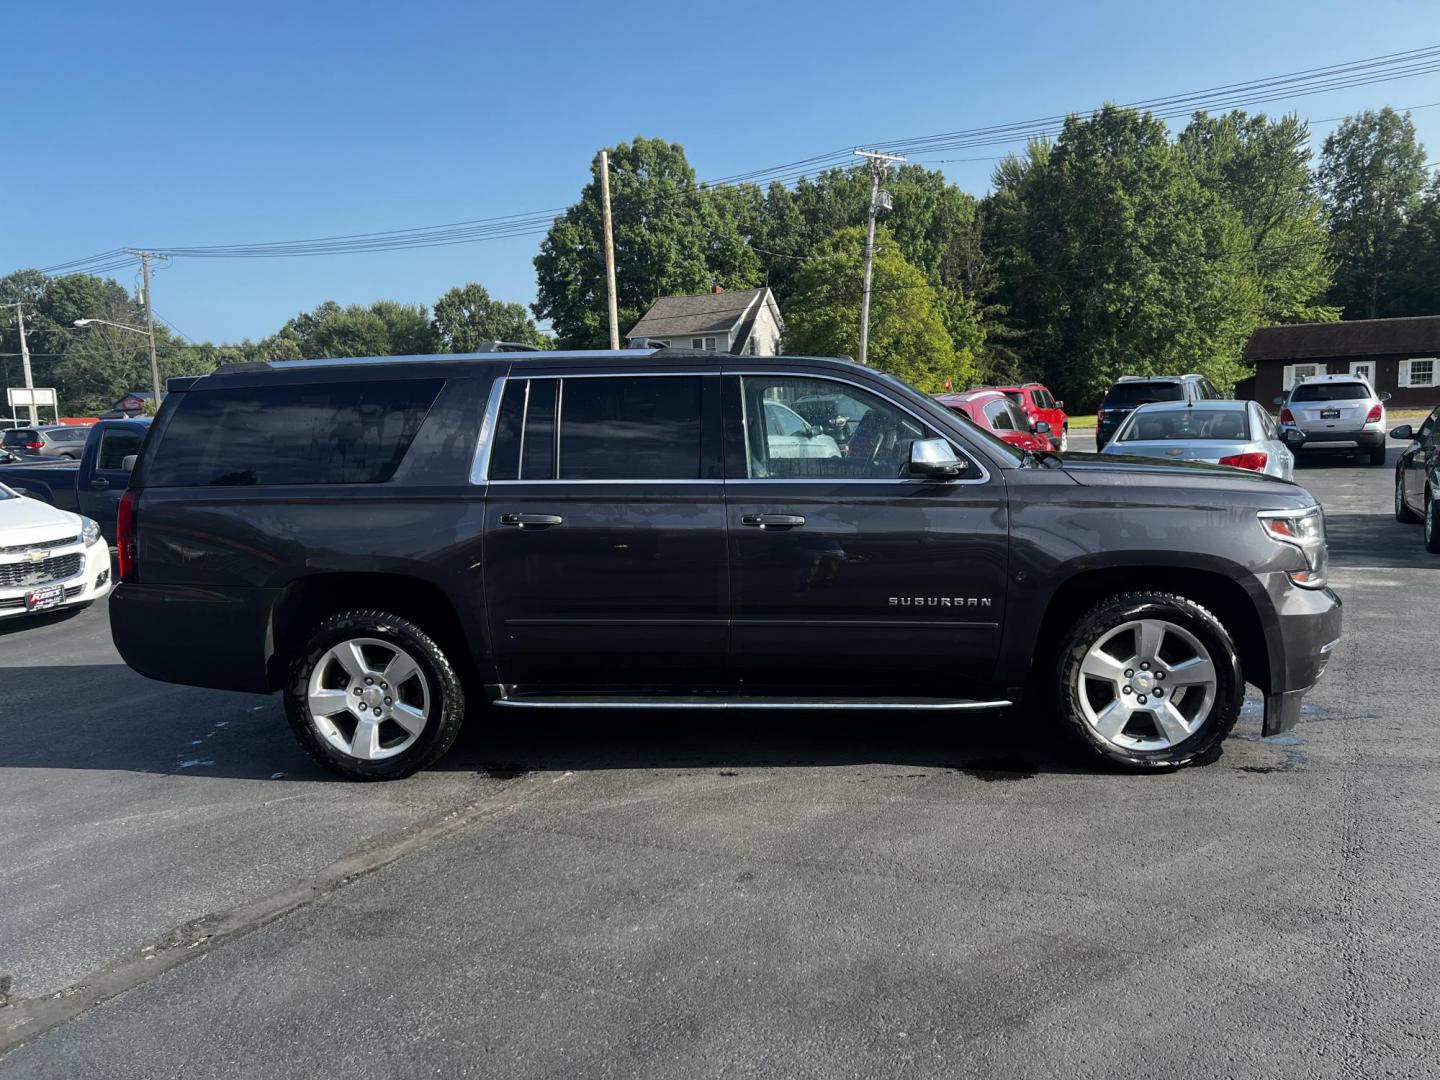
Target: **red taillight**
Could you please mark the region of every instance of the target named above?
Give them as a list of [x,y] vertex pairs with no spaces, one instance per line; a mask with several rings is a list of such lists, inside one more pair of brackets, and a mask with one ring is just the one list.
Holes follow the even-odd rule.
[[36,451],[43,449],[43,443],[39,441],[35,441],[24,444],[26,449]]
[[1282,409],[1279,415],[1279,422],[1282,424],[1292,425],[1295,423],[1293,414],[1290,409],[1287,407]]
[[1237,455],[1227,456],[1219,458],[1219,464],[1254,471],[1263,471],[1268,462],[1268,455],[1263,452],[1249,452]]
[[1366,419],[1366,423],[1373,423],[1381,421],[1383,414],[1383,409],[1382,405],[1377,403],[1370,409]]
[[123,495],[118,506],[116,531],[117,537],[118,577],[123,582],[131,582],[136,579],[138,567],[137,562],[138,543],[137,530],[136,493],[132,490],[127,490]]

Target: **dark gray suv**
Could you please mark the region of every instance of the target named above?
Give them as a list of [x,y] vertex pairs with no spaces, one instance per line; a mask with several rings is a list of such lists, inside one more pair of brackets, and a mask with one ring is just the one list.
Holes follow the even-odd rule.
[[[476,709],[669,709],[707,714],[734,709],[810,708],[990,713],[1023,701],[1054,710],[1081,744],[1110,761],[1141,768],[1183,765],[1218,744],[1236,721],[1247,681],[1265,693],[1265,731],[1288,728],[1340,635],[1340,601],[1328,587],[1323,513],[1295,484],[1217,467],[1023,451],[987,435],[897,379],[846,360],[632,350],[308,361],[247,365],[172,383],[119,508],[119,585],[110,608],[114,638],[127,663],[155,679],[284,696],[290,724],[311,755],[352,778],[396,778],[437,760]],[[841,395],[850,403],[843,431],[804,420],[804,402]]]

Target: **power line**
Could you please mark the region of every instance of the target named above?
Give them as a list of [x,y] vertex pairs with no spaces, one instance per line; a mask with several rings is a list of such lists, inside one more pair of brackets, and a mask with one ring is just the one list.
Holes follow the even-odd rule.
[[[1440,72],[1440,45],[1436,45],[1128,103],[1123,108],[1143,109],[1162,120],[1204,111],[1227,110]],[[442,247],[547,233],[565,207],[411,228],[355,233],[298,240],[145,248],[159,255],[181,258],[291,258]],[[1008,144],[1048,137],[1072,114],[1057,114],[1035,119],[901,139],[868,142],[867,146],[910,154],[935,153]],[[695,197],[705,189],[746,184],[793,183],[808,175],[843,166],[850,158],[850,146],[771,167],[723,176],[681,193],[679,197]],[[43,268],[43,273],[103,273],[136,266],[138,257],[118,248]],[[930,163],[985,160],[989,158],[938,158]]]

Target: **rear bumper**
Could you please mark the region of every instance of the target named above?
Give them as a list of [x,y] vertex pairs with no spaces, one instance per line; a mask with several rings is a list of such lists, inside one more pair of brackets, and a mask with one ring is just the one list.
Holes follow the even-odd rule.
[[1291,729],[1298,720],[1303,697],[1322,676],[1342,632],[1342,600],[1329,588],[1316,590],[1297,588],[1284,573],[1268,575],[1267,590],[1275,604],[1279,633],[1273,641],[1270,687],[1266,697],[1263,731],[1266,736]]
[[125,662],[140,674],[161,681],[210,688],[265,693],[270,691],[267,660],[271,651],[271,613],[280,590],[245,588],[222,589],[187,586],[124,583],[117,586],[109,607],[113,641]]
[[1284,430],[1283,437],[1287,446],[1293,451],[1309,450],[1313,451],[1350,449],[1355,448],[1372,450],[1386,446],[1386,433],[1383,428],[1342,430],[1317,430],[1307,431],[1291,428]]

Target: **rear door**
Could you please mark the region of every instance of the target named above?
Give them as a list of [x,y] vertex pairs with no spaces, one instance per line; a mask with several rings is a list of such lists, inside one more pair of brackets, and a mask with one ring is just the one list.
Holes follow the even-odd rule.
[[[747,684],[795,687],[884,686],[891,695],[982,685],[994,668],[1005,602],[1008,524],[1004,480],[971,453],[967,475],[952,481],[912,478],[907,469],[911,442],[940,435],[929,422],[875,387],[812,373],[740,370],[726,374],[726,506],[729,529],[732,609],[732,649],[737,676]],[[768,429],[766,402],[796,400],[826,392],[840,389],[865,407],[852,433],[828,455],[791,456],[780,435]],[[947,436],[961,454],[967,453],[956,438]]]
[[718,370],[527,373],[522,369],[505,380],[488,470],[485,522],[485,588],[496,665],[503,683],[557,687],[646,685],[691,687],[720,684],[727,674],[728,599]]

